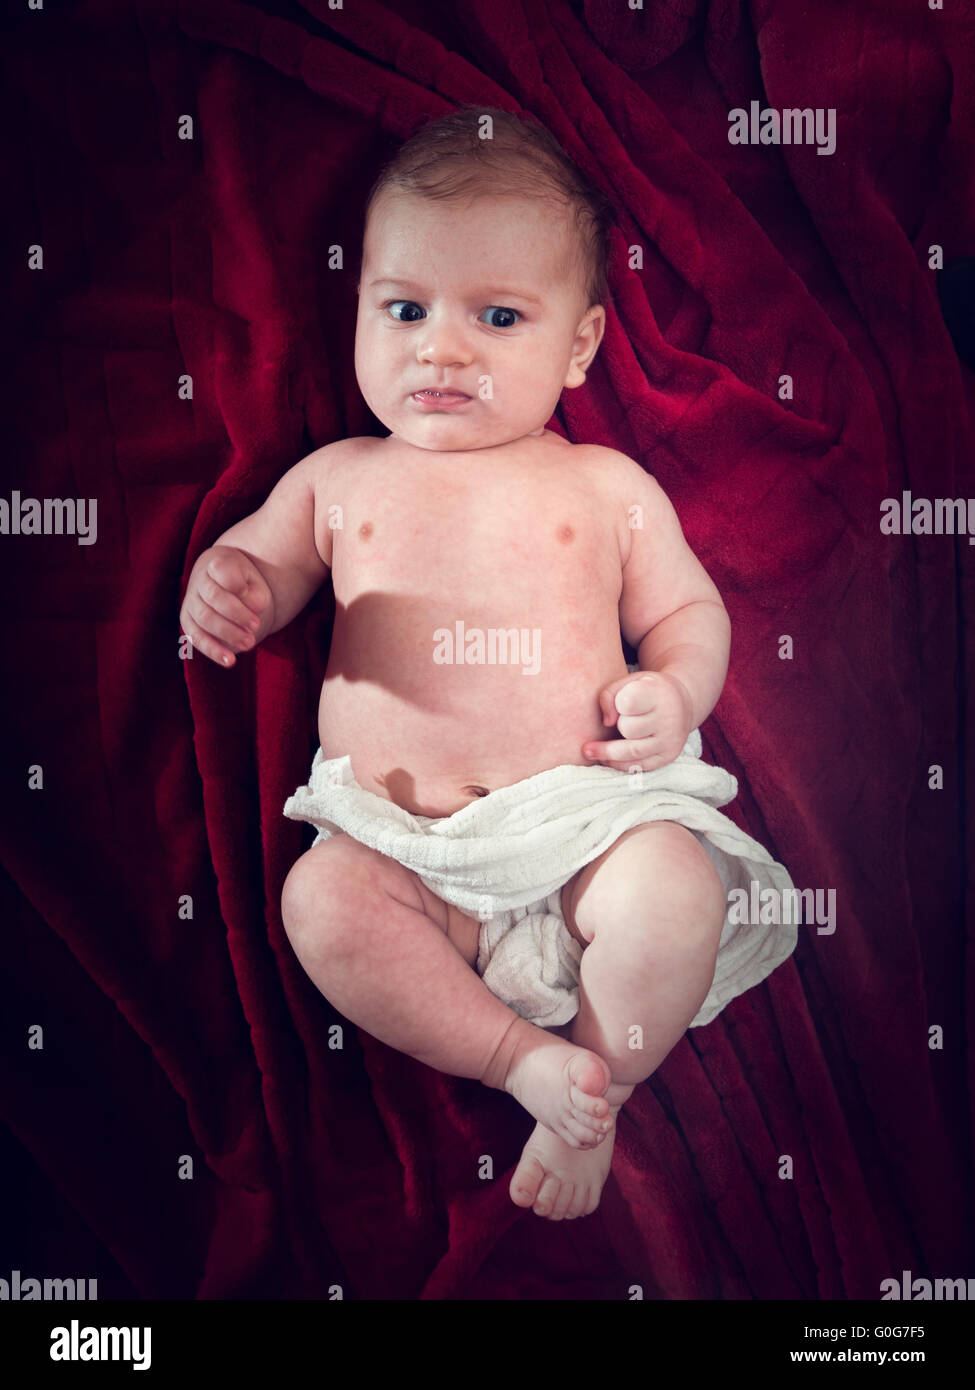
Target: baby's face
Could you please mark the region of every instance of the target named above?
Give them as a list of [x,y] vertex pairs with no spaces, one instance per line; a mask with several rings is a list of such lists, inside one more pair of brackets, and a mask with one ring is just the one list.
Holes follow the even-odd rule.
[[[389,191],[374,202],[364,240],[355,347],[355,369],[361,392],[376,417],[398,438],[417,447],[437,451],[467,451],[497,446],[543,432],[564,386],[579,386],[601,340],[606,314],[601,306],[588,307],[571,255],[574,224],[568,212],[543,200],[491,196],[460,204]],[[468,399],[459,403],[414,394],[440,388],[463,393]]]

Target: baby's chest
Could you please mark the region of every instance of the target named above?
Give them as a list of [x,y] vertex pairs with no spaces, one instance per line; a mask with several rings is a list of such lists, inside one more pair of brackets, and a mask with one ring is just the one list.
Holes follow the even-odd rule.
[[396,489],[394,494],[359,498],[349,511],[341,534],[334,537],[333,572],[337,593],[342,582],[356,592],[380,589],[396,592],[428,593],[435,587],[460,600],[466,595],[519,597],[538,602],[549,594],[556,603],[579,597],[596,586],[611,586],[619,573],[619,549],[611,522],[582,497],[569,492],[554,499],[537,489],[455,489],[439,486],[420,496]]

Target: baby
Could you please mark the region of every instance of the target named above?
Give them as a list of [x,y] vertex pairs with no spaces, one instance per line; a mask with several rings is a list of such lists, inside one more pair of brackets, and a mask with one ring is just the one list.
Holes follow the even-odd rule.
[[[543,129],[498,111],[466,108],[423,129],[380,176],[367,207],[358,290],[355,367],[362,395],[389,435],[335,441],[289,469],[260,509],[226,531],[194,564],[179,618],[198,651],[226,667],[297,616],[330,574],[336,599],[334,630],[319,710],[320,759],[350,768],[342,789],[420,835],[512,803],[550,769],[594,775],[619,788],[672,763],[717,702],[728,669],[729,621],[717,589],[688,546],[665,493],[641,466],[609,447],[569,443],[547,428],[563,389],[582,386],[603,337],[608,225],[606,206]],[[294,864],[283,889],[282,919],[301,966],[339,1012],[374,1036],[436,1069],[508,1091],[537,1121],[509,1183],[512,1202],[556,1221],[594,1212],[610,1167],[617,1113],[636,1085],[654,1072],[696,1016],[711,987],[727,912],[726,888],[700,835],[675,820],[645,817],[572,872],[549,905],[578,968],[577,1008],[570,1023],[543,1029],[491,992],[476,969],[485,923],[429,889],[429,878],[334,826]],[[535,658],[506,661],[444,645],[459,630],[532,632]],[[638,654],[639,670],[627,670],[620,633]]]

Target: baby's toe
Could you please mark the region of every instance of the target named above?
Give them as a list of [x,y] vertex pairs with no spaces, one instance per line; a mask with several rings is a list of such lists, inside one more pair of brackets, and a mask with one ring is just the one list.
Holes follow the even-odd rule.
[[581,1210],[579,1211],[579,1215],[587,1216],[593,1214],[599,1206],[600,1198],[602,1189],[601,1185],[592,1185],[582,1190]]
[[562,1181],[557,1175],[549,1173],[545,1178],[540,1187],[532,1209],[536,1215],[547,1217],[551,1215],[559,1197]]
[[520,1207],[530,1207],[535,1200],[545,1177],[545,1170],[541,1162],[531,1155],[526,1155],[518,1164],[509,1186],[509,1194],[513,1202]]
[[576,1116],[569,1114],[564,1117],[563,1124],[568,1133],[573,1136],[573,1147],[592,1148],[602,1142],[606,1137],[603,1131],[594,1127],[585,1117]]
[[577,1203],[577,1188],[573,1182],[563,1179],[558,1197],[549,1215],[549,1220],[564,1220],[572,1214],[572,1210]]
[[576,1055],[571,1059],[568,1069],[568,1077],[571,1089],[589,1101],[599,1100],[604,1105],[608,1104],[601,1099],[611,1080],[609,1068],[595,1053]]
[[569,1094],[570,1106],[578,1113],[578,1117],[584,1121],[598,1124],[601,1129],[604,1120],[608,1119],[609,1109],[609,1103],[602,1097],[589,1094],[572,1085]]
[[591,1214],[598,1204],[598,1194],[593,1202],[593,1189],[588,1185],[584,1183],[575,1186],[572,1200],[565,1213],[565,1219],[575,1219],[582,1216]]

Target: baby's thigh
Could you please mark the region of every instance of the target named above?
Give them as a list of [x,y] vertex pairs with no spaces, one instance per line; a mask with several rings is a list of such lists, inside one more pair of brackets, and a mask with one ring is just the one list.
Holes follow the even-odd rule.
[[407,871],[424,904],[425,914],[443,930],[448,939],[469,966],[475,968],[479,950],[480,923],[453,905],[442,900],[424,885],[415,873]]
[[289,938],[335,936],[347,931],[353,938],[367,920],[372,929],[395,929],[404,908],[420,914],[444,934],[469,965],[474,966],[478,953],[479,923],[446,903],[424,886],[416,873],[341,831],[313,846],[296,861],[286,879],[282,894],[282,919]]

